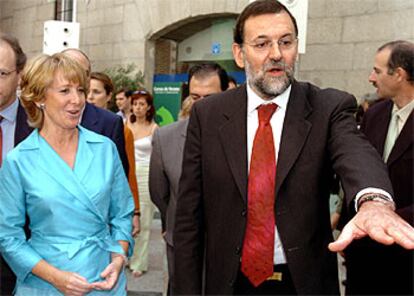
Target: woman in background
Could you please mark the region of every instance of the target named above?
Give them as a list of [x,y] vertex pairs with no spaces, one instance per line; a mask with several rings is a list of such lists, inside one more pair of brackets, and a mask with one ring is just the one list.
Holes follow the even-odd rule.
[[[63,54],[58,53],[51,56],[41,55],[31,60],[24,68],[21,79],[21,102],[27,113],[29,124],[36,129],[7,156],[0,171],[0,251],[18,278],[14,295],[113,295],[120,296],[126,295],[125,256],[131,254],[133,243],[131,235],[131,221],[134,208],[131,194],[116,147],[109,139],[83,128],[79,124],[88,87],[86,74],[79,64]],[[27,241],[23,227],[28,216],[30,220],[29,227],[32,236]]]
[[[125,148],[129,166],[128,175],[128,182],[134,199],[135,209],[133,219],[133,228],[132,235],[135,237],[140,232],[140,219],[139,221],[140,209],[139,198],[137,181],[135,173],[136,170],[135,165],[134,144],[134,140],[132,132],[125,124],[124,126]],[[98,72],[92,72],[91,74],[89,91],[87,99],[88,102],[100,108],[107,109],[109,101],[111,100],[114,88],[111,78],[104,73]]]
[[136,237],[134,251],[129,265],[135,277],[139,277],[148,270],[148,252],[150,233],[155,207],[150,198],[148,182],[149,174],[149,162],[152,149],[152,136],[158,125],[154,122],[155,108],[153,104],[153,97],[146,91],[140,90],[133,93],[131,97],[132,114],[128,123],[133,133],[134,137],[136,168],[136,173],[140,195],[141,225],[141,233]]

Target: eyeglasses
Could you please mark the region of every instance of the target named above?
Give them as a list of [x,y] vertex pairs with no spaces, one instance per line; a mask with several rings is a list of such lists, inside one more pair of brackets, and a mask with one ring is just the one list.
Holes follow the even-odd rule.
[[144,90],[137,90],[133,92],[132,95],[139,94],[148,94],[148,92]]
[[12,73],[17,71],[17,69],[9,71],[2,69],[0,69],[0,79],[5,79]]
[[287,36],[277,40],[263,39],[259,39],[254,42],[250,43],[245,42],[244,44],[246,44],[252,47],[255,51],[260,52],[267,52],[272,48],[274,43],[276,42],[280,51],[287,51],[293,48],[296,44],[299,38],[291,36]]

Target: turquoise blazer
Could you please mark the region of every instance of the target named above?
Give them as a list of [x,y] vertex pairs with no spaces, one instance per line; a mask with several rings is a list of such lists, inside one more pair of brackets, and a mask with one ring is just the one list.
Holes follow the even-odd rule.
[[[131,235],[131,224],[134,207],[132,196],[114,143],[109,139],[79,126],[79,143],[73,170],[66,164],[36,130],[25,140],[9,153],[0,171],[0,251],[17,276],[16,295],[60,295],[59,291],[50,284],[30,272],[41,259],[60,269],[79,273],[90,282],[101,281],[100,274],[111,261],[111,252],[124,253],[117,240],[129,241],[129,257],[133,249],[133,239]],[[126,278],[123,271],[116,285],[111,291],[94,291],[87,295],[126,295]],[[30,220],[31,239],[27,240],[23,229],[26,222],[26,214]]]

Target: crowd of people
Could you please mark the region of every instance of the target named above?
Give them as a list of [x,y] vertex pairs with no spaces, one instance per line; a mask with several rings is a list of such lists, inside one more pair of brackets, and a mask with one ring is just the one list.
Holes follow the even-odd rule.
[[[116,89],[108,74],[92,71],[89,57],[80,49],[68,49],[52,55],[40,54],[27,61],[17,38],[0,32],[0,295],[127,295],[126,267],[137,279],[148,271],[149,238],[155,209],[160,211],[168,264],[168,295],[252,295],[339,294],[336,252],[342,252],[346,263],[346,295],[372,294],[413,295],[414,229],[413,176],[414,168],[414,43],[407,41],[391,41],[378,48],[369,80],[377,90],[376,94],[365,96],[358,114],[355,96],[339,90],[318,88],[310,83],[297,81],[294,76],[298,49],[298,30],[295,18],[283,4],[274,0],[257,0],[246,6],[237,19],[232,48],[236,64],[246,72],[247,82],[239,86],[218,63],[206,62],[191,67],[188,74],[188,96],[183,100],[178,122],[160,128],[155,121],[154,97],[145,89]],[[333,180],[338,184],[336,191],[341,197],[331,216],[329,203]],[[108,111],[108,103],[114,98],[119,112]],[[335,241],[332,231],[335,227],[342,231]]]

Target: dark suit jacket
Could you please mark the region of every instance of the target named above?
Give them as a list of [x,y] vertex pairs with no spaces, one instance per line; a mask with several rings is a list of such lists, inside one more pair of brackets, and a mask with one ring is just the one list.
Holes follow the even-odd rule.
[[126,176],[128,176],[128,160],[126,154],[125,148],[124,127],[123,121],[121,117],[107,110],[102,109],[88,103],[86,103],[84,112],[82,116],[81,125],[86,128],[97,133],[105,136],[111,139],[115,144],[117,148]]
[[[346,259],[348,272],[347,281],[347,294],[399,294],[414,295],[413,277],[414,261],[414,252],[406,250],[399,246],[384,246],[366,238],[360,241],[353,242],[346,252]],[[394,190],[394,200],[396,204],[396,212],[413,226],[414,213],[413,209],[414,205],[413,181],[414,177],[414,115],[412,111],[394,145],[386,164]],[[393,103],[389,99],[371,106],[364,116],[361,129],[381,156],[383,154],[384,146],[392,111]]]
[[[310,84],[294,82],[286,111],[277,163],[275,218],[296,290],[299,294],[339,294],[336,261],[336,254],[330,252],[326,246],[333,240],[330,226],[329,205],[329,182],[333,170],[340,176],[349,205],[353,206],[352,199],[361,189],[372,186],[392,191],[385,167],[378,155],[357,129],[353,114],[356,108],[356,98],[346,93],[331,89],[322,90]],[[247,196],[247,102],[246,85],[237,89],[218,94],[197,102],[193,107],[187,133],[174,229],[175,279],[173,286],[176,294],[201,294],[202,274],[205,269],[205,294],[232,294],[240,265],[241,253],[246,226]]]

